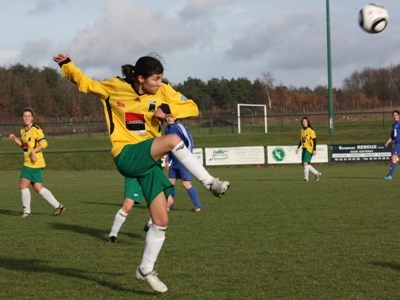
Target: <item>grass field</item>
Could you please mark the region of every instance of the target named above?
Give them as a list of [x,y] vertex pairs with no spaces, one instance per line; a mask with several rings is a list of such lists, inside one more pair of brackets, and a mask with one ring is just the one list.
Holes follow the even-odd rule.
[[45,170],[45,184],[68,209],[61,217],[52,217],[53,209],[37,194],[33,194],[32,205],[33,217],[23,219],[18,217],[21,205],[18,183],[19,170],[0,172],[0,225],[2,229],[0,237],[0,299],[270,299],[400,299],[400,243],[399,234],[400,220],[398,186],[400,174],[391,181],[382,180],[388,169],[388,164],[355,164],[351,165],[316,165],[323,174],[319,182],[304,182],[301,165],[261,168],[210,168],[212,174],[231,181],[231,188],[222,199],[215,198],[196,182],[200,197],[206,210],[202,213],[191,213],[191,201],[181,187],[177,187],[176,211],[170,212],[170,223],[165,243],[156,265],[160,277],[170,289],[165,295],[155,295],[147,284],[141,284],[135,280],[134,271],[140,262],[146,233],[141,230],[148,217],[146,205],[136,206],[119,233],[119,244],[107,243],[108,233],[114,217],[122,202],[123,178],[115,171],[62,172]]

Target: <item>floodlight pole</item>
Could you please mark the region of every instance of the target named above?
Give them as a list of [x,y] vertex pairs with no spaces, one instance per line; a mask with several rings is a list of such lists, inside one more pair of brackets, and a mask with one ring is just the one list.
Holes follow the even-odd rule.
[[329,0],[326,0],[326,13],[327,35],[327,56],[328,78],[328,91],[329,113],[329,133],[332,134],[334,133],[333,116],[333,102],[332,81],[332,70],[331,55],[331,51],[330,30],[330,17]]

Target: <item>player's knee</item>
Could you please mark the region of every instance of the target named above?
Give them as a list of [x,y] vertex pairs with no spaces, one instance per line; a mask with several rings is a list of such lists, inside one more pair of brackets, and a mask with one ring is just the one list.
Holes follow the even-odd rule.
[[190,189],[192,186],[191,182],[189,181],[182,181],[182,186],[186,189]]
[[169,138],[169,142],[172,147],[174,147],[179,144],[182,140],[181,139],[178,135],[174,134],[171,134]]
[[131,211],[133,207],[135,202],[131,199],[127,198],[125,198],[122,208],[123,211],[127,214],[129,214]]
[[168,218],[168,214],[166,214],[166,215],[154,217],[152,217],[153,223],[154,224],[161,227],[165,227],[168,226],[169,219]]

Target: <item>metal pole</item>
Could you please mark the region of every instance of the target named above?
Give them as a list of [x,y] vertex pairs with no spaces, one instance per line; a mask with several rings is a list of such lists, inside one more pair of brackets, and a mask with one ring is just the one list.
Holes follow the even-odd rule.
[[332,82],[332,72],[331,55],[331,51],[330,30],[330,17],[329,0],[326,0],[326,12],[327,34],[327,54],[328,76],[328,91],[329,113],[329,133],[332,134],[334,133],[333,110],[333,103]]

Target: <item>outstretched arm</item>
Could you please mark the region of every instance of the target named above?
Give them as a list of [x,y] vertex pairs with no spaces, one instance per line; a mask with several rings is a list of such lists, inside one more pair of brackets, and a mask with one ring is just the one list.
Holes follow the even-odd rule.
[[77,85],[79,91],[85,93],[94,95],[98,97],[103,100],[107,99],[113,89],[113,79],[108,80],[100,82],[89,77],[82,72],[81,69],[75,66],[72,61],[68,54],[60,54],[53,56],[53,60],[60,66],[61,70],[65,77],[73,83]]
[[69,58],[68,54],[59,54],[55,56],[54,55],[53,59],[55,62],[60,63],[61,63]]

